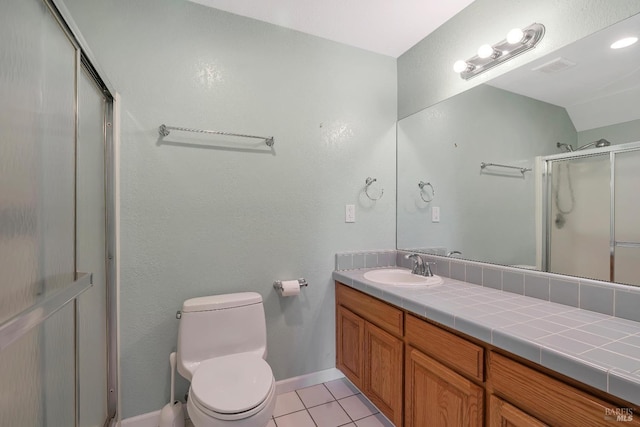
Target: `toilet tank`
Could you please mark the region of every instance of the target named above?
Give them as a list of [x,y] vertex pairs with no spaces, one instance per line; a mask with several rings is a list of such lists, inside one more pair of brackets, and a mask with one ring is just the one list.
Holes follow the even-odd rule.
[[266,359],[266,327],[264,311],[261,294],[253,292],[244,292],[195,298],[187,300],[183,303],[178,333],[177,354],[177,369],[182,376],[190,380],[193,374],[201,362],[213,358],[238,353],[250,352]]

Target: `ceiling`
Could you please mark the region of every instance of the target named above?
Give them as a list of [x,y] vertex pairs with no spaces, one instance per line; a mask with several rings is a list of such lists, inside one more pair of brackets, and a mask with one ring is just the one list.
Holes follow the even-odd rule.
[[[577,131],[640,119],[640,110],[638,103],[640,96],[640,42],[626,48],[616,50],[609,48],[612,43],[624,37],[633,36],[640,37],[640,13],[507,73],[493,79],[487,84],[566,108]],[[575,65],[565,68],[561,67],[555,72],[542,72],[539,68],[548,69],[548,63],[557,64],[557,58],[569,61]]]
[[473,2],[473,0],[291,0],[190,0],[190,1],[239,15],[252,18],[385,55],[397,58],[460,11]]

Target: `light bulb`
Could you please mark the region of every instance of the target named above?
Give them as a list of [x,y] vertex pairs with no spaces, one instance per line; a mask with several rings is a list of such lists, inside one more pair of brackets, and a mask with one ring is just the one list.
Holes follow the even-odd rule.
[[489,58],[494,52],[494,51],[493,47],[488,44],[485,44],[479,47],[477,54],[479,58]]
[[524,35],[523,31],[519,28],[514,28],[507,33],[506,39],[509,44],[515,44],[521,41],[524,36]]
[[630,46],[638,41],[638,37],[628,37],[619,40],[613,43],[610,47],[613,49],[618,49]]
[[453,69],[456,73],[460,73],[464,71],[468,68],[468,64],[463,60],[459,60],[454,63]]

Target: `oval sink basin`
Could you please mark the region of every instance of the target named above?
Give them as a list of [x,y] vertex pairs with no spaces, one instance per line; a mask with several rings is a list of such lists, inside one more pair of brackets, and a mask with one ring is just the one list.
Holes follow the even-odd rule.
[[443,279],[439,276],[424,277],[420,275],[412,274],[410,270],[404,269],[380,269],[366,272],[363,277],[370,281],[377,283],[396,286],[435,286],[443,283]]

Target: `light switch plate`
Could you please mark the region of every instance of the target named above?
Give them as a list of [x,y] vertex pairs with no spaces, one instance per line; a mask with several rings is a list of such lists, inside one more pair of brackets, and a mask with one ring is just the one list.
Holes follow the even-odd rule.
[[435,223],[440,222],[440,208],[438,207],[432,207],[431,211],[432,221],[433,222]]
[[351,204],[347,204],[345,207],[345,222],[348,223],[354,223],[355,221],[355,205]]

